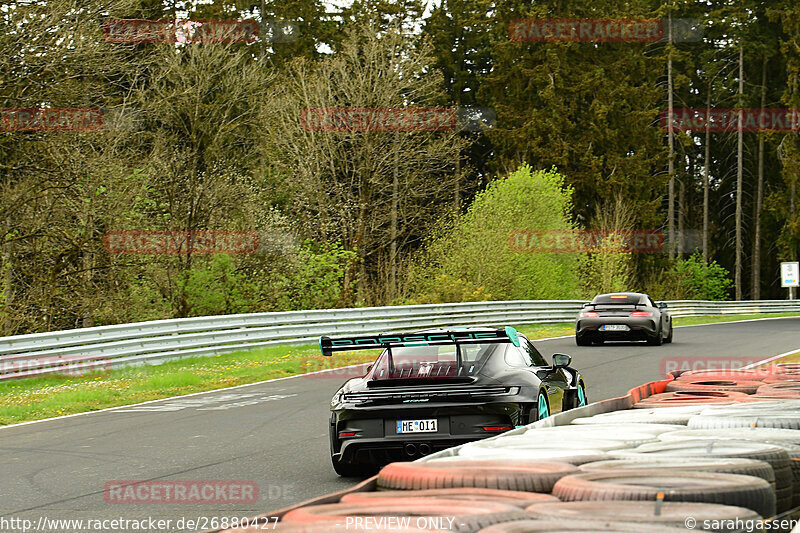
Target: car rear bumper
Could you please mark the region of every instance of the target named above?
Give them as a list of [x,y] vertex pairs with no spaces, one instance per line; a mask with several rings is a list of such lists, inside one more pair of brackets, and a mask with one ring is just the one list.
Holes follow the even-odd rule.
[[[365,463],[379,465],[394,461],[410,460],[457,445],[493,436],[513,428],[522,422],[523,413],[519,403],[494,402],[489,404],[466,405],[446,405],[409,408],[405,406],[382,409],[344,409],[331,413],[331,453],[334,459],[348,463]],[[397,433],[397,421],[437,419],[437,431],[426,433]],[[340,436],[341,433],[356,433],[350,436]]]
[[[658,331],[658,325],[653,317],[592,317],[579,319],[576,324],[576,335],[583,337],[587,336],[612,340],[615,339],[644,339],[654,337]],[[629,331],[606,331],[601,328],[607,325],[621,325],[628,326]]]
[[334,458],[346,463],[353,463],[383,465],[391,462],[412,460],[455,446],[482,439],[490,435],[468,438],[436,437],[426,437],[421,435],[400,440],[370,439],[353,440],[343,443],[340,453],[332,455]]

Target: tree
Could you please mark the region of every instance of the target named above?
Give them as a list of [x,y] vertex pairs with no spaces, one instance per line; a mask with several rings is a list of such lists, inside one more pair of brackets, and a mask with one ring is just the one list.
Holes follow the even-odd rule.
[[341,241],[346,249],[358,253],[358,272],[348,272],[345,284],[356,283],[355,301],[368,302],[395,297],[386,293],[390,275],[399,260],[399,254],[422,236],[448,196],[454,161],[466,144],[455,129],[444,131],[391,131],[361,126],[334,131],[304,127],[304,119],[310,112],[326,114],[329,108],[366,108],[377,111],[378,116],[396,116],[392,109],[414,109],[438,104],[443,99],[441,75],[431,67],[431,45],[426,40],[414,41],[394,29],[379,32],[375,25],[367,24],[349,29],[340,52],[315,64],[300,59],[289,68],[268,99],[273,105],[270,117],[271,127],[263,149],[266,153],[275,154],[273,171],[283,177],[283,184],[293,195],[291,207],[311,238],[326,241]]
[[[537,244],[539,236],[556,238],[568,236],[576,229],[570,221],[572,188],[565,185],[565,178],[555,171],[534,171],[529,165],[523,165],[509,176],[493,180],[484,191],[478,193],[465,212],[448,224],[443,224],[433,235],[415,264],[410,285],[410,295],[422,295],[434,301],[442,299],[434,297],[444,289],[453,294],[452,280],[459,280],[459,285],[490,294],[495,299],[566,299],[578,297],[581,291],[578,278],[579,253],[545,253]],[[451,283],[442,284],[443,279]]]

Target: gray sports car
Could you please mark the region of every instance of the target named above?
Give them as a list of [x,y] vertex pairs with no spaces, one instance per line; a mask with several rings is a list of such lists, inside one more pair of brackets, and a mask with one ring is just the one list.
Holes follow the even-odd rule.
[[663,302],[656,304],[647,294],[626,292],[603,294],[597,296],[590,302],[584,305],[578,316],[576,324],[576,343],[580,346],[587,346],[593,343],[601,344],[607,340],[643,340],[652,345],[659,345],[672,342],[673,336],[672,320],[667,310],[667,304]]

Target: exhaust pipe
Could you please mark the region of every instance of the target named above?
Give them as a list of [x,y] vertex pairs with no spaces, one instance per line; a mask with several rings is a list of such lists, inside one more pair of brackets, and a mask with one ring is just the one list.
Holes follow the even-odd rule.
[[432,451],[432,447],[428,444],[427,443],[423,443],[419,445],[419,451],[421,455],[426,456],[424,455],[429,455]]
[[415,456],[417,452],[417,447],[413,444],[409,443],[405,445],[404,450],[406,454],[406,455],[411,457]]

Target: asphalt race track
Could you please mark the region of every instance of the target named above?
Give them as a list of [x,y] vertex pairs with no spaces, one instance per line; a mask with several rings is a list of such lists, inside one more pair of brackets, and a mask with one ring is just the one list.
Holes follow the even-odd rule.
[[[171,519],[172,526],[161,531],[188,530],[175,525],[180,518],[202,521],[193,530],[212,527],[203,521],[212,517],[247,517],[350,486],[355,481],[338,478],[331,468],[328,451],[327,423],[329,399],[345,378],[343,373],[298,377],[48,421],[0,429],[0,519],[29,519],[35,528],[41,519]],[[659,378],[670,368],[719,368],[725,360],[737,367],[800,348],[800,318],[781,319],[676,328],[674,343],[658,347],[635,343],[611,343],[601,346],[577,347],[572,337],[536,342],[545,357],[557,352],[572,354],[574,366],[585,374],[589,402],[624,394],[629,388]],[[225,480],[257,483],[259,491],[257,502],[245,504],[153,504],[106,502],[105,484],[133,480]],[[6,526],[1,531],[23,531]]]

